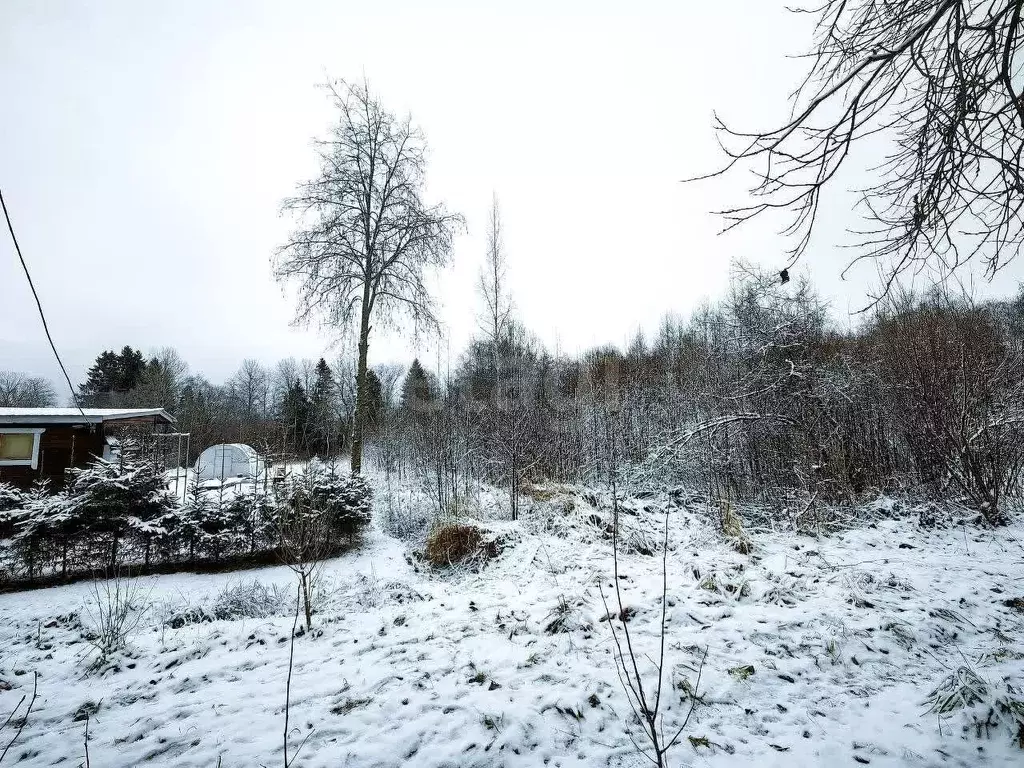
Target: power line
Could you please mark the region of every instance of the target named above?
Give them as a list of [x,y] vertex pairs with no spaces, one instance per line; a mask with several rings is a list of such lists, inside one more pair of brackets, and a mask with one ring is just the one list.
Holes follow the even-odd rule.
[[44,330],[47,339],[70,390],[73,402],[84,418],[85,414],[79,402],[73,385],[57,350],[49,330],[46,318],[40,300],[18,242],[8,210],[0,189],[0,202],[15,249],[33,295]]

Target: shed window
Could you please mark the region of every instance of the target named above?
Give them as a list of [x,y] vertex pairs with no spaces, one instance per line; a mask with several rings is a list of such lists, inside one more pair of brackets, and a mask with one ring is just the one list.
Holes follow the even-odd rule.
[[37,467],[41,429],[29,429],[21,430],[12,429],[8,430],[0,430],[0,466],[26,466]]

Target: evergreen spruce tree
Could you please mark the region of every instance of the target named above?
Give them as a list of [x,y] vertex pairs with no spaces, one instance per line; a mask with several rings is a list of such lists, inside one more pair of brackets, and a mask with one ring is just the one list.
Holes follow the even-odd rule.
[[294,477],[289,487],[287,506],[291,514],[313,514],[325,518],[331,538],[331,547],[336,546],[341,535],[347,536],[350,541],[371,519],[371,492],[368,484],[361,475],[352,475],[340,473],[333,464],[329,465],[313,458],[301,472]]
[[8,483],[0,481],[0,538],[7,538],[13,531],[13,525],[21,508],[23,494],[19,489]]
[[29,490],[21,495],[19,509],[12,511],[15,533],[11,540],[26,570],[28,578],[33,578],[41,574],[47,561],[47,549],[56,527],[53,518],[53,500],[49,488],[49,479],[36,480]]
[[202,552],[204,527],[215,511],[215,506],[199,479],[198,473],[193,473],[189,479],[184,502],[178,511],[175,537],[181,546],[187,553],[188,561],[194,561],[198,552]]
[[87,520],[90,531],[109,536],[110,550],[108,566],[116,569],[120,544],[127,536],[137,536],[145,545],[145,555],[148,563],[152,541],[163,533],[158,523],[163,516],[174,508],[175,502],[168,490],[163,470],[154,462],[140,452],[136,443],[128,439],[123,442],[120,457],[114,461],[96,460],[87,467],[71,469],[68,491],[70,513]]
[[280,407],[280,415],[286,431],[285,438],[286,445],[291,445],[295,453],[304,454],[308,451],[308,431],[311,407],[310,402],[302,385],[296,378],[286,391]]
[[87,372],[86,382],[79,386],[80,397],[84,405],[95,407],[109,406],[140,385],[147,367],[146,361],[141,352],[127,345],[119,353],[112,351],[103,351]]
[[418,360],[414,359],[410,366],[403,383],[401,398],[401,406],[404,411],[411,414],[422,413],[430,408],[436,400],[437,394],[429,376]]
[[330,368],[322,357],[316,365],[314,386],[310,398],[311,423],[310,428],[310,448],[315,454],[326,458],[336,454],[339,448],[337,437],[338,434],[336,412],[337,386]]

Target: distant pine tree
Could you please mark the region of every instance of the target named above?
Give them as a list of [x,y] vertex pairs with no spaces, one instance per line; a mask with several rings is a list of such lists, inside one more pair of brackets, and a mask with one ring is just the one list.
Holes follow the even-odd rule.
[[315,366],[315,379],[310,398],[310,413],[311,417],[310,434],[310,450],[317,455],[328,457],[337,453],[339,448],[338,441],[338,420],[336,416],[337,385],[330,367],[322,357]]
[[127,392],[133,390],[141,383],[143,375],[146,369],[147,363],[141,351],[135,350],[127,344],[121,351],[119,358],[119,377],[116,390],[122,392]]
[[147,367],[146,361],[141,352],[126,345],[119,354],[113,351],[103,351],[88,370],[86,381],[79,386],[79,392],[83,405],[94,407],[110,406],[116,403],[118,396],[122,396],[139,386]]
[[114,389],[118,380],[118,355],[111,351],[104,351],[96,359],[95,363],[88,369],[86,381],[79,386],[79,394],[84,405],[95,406],[99,403],[105,403]]
[[429,376],[418,360],[414,359],[410,366],[403,383],[401,397],[401,406],[403,410],[412,413],[421,413],[429,408],[437,399],[437,394]]
[[311,410],[311,403],[300,381],[296,378],[286,391],[280,407],[280,417],[285,427],[285,446],[291,446],[295,453],[306,454],[309,448],[309,426]]

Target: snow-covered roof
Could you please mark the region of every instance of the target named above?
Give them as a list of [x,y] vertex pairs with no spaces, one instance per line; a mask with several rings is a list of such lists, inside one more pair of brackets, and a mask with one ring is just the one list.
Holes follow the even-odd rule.
[[147,418],[151,418],[169,424],[174,423],[175,419],[162,408],[35,408],[0,407],[0,425],[43,424],[95,424],[110,421],[118,421]]

